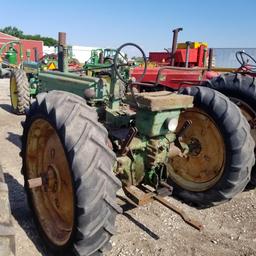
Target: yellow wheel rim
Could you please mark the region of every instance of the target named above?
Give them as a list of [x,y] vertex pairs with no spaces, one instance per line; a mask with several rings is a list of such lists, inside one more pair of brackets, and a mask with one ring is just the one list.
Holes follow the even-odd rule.
[[11,102],[13,109],[15,109],[16,110],[18,105],[18,101],[17,88],[17,83],[15,77],[12,76],[10,80],[10,92]]
[[36,119],[30,126],[27,139],[26,159],[26,170],[27,178],[30,179],[42,177],[43,182],[42,186],[31,189],[31,198],[35,213],[40,224],[44,232],[50,241],[56,245],[59,246],[65,245],[69,240],[71,235],[74,223],[74,199],[72,178],[67,158],[62,144],[56,131],[50,123],[43,119]]
[[187,110],[181,114],[177,131],[183,125],[186,120],[192,120],[192,125],[187,130],[182,138],[182,142],[186,143],[189,148],[189,152],[186,158],[178,156],[170,159],[170,165],[169,173],[172,180],[182,188],[192,191],[204,191],[210,188],[218,182],[224,170],[225,162],[225,146],[223,138],[213,119],[206,113],[196,108]]

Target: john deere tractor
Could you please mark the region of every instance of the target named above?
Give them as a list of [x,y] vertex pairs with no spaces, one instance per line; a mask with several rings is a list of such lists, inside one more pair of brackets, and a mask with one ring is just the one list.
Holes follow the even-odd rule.
[[[40,84],[38,79],[38,75],[40,71],[47,70],[56,71],[58,68],[58,58],[57,54],[46,54],[38,59],[37,52],[35,48],[36,61],[30,61],[30,51],[27,51],[27,60],[22,62],[21,69],[13,68],[10,72],[10,97],[11,101],[12,109],[15,114],[21,115],[25,114],[25,109],[30,107],[30,102],[40,91]],[[81,69],[81,67],[77,59],[69,57],[68,60],[68,67],[70,72],[74,72]]]
[[[22,171],[25,181],[25,187],[30,205],[40,234],[50,249],[57,255],[101,255],[109,246],[109,240],[115,232],[115,223],[116,215],[122,212],[116,201],[116,193],[122,187],[127,196],[137,204],[147,201],[149,197],[162,197],[174,193],[183,200],[201,207],[208,207],[228,201],[244,189],[250,179],[251,168],[254,163],[254,145],[249,126],[236,105],[223,95],[209,88],[197,86],[176,93],[155,90],[154,85],[140,82],[146,70],[146,56],[140,47],[132,43],[125,44],[118,48],[113,61],[111,74],[102,74],[97,77],[91,77],[67,72],[67,49],[63,35],[59,33],[59,71],[41,71],[38,75],[41,90],[28,110],[23,124],[22,149],[21,154],[23,162]],[[126,46],[133,46],[139,50],[145,63],[143,75],[136,80],[127,77],[120,71],[126,65],[129,69],[130,63],[119,62],[121,53]]]
[[[30,51],[27,51],[27,60],[22,62],[21,68],[13,68],[10,72],[10,97],[11,101],[12,109],[15,114],[25,114],[25,108],[29,108],[30,104],[31,98],[35,97],[38,92],[39,81],[38,80],[38,73],[42,70],[53,70],[57,69],[57,58],[55,54],[49,54],[45,55],[41,58],[35,61],[30,61]],[[36,60],[38,57],[35,52]]]

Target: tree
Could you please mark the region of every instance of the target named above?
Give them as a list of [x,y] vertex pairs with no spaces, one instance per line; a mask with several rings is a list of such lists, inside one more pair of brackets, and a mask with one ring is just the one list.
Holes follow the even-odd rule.
[[23,31],[20,30],[16,27],[8,26],[3,29],[0,29],[0,33],[1,32],[17,37],[22,38],[23,36]]
[[39,40],[43,41],[45,46],[56,46],[58,42],[57,41],[56,39],[49,37],[44,37],[39,34],[33,35],[28,35],[24,34],[22,30],[20,30],[16,27],[9,26],[2,29],[0,29],[0,32],[7,34],[23,39]]

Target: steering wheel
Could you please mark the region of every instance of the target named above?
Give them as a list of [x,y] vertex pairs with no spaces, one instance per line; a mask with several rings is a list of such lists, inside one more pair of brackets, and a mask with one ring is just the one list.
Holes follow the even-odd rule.
[[252,56],[247,53],[243,51],[237,51],[236,54],[236,58],[239,63],[241,66],[240,68],[247,71],[256,72],[256,61]]
[[135,66],[134,62],[129,62],[127,58],[128,57],[123,56],[122,52],[125,47],[130,46],[137,48],[141,54],[142,59],[143,61],[144,67],[143,71],[141,75],[136,81],[137,82],[141,82],[144,77],[146,72],[147,66],[146,56],[143,50],[137,45],[133,43],[126,43],[122,45],[116,50],[116,52],[113,62],[113,66],[116,74],[118,78],[126,84],[129,84],[131,80],[129,76],[129,67],[133,67]]

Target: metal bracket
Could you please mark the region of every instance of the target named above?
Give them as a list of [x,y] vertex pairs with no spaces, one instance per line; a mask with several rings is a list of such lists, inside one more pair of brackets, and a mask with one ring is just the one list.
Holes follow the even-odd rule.
[[176,134],[176,141],[175,139],[174,143],[179,149],[180,147],[181,152],[185,151],[184,150],[180,143],[179,138],[183,136],[187,130],[192,124],[192,121],[190,120],[186,120],[181,128]]
[[136,127],[131,127],[129,130],[129,131],[124,141],[121,146],[120,154],[123,155],[124,155],[128,152],[128,148],[132,140],[135,136],[137,134],[138,130]]
[[156,191],[151,191],[144,186],[142,184],[140,187],[130,186],[128,187],[124,186],[123,188],[124,192],[129,199],[130,199],[138,206],[144,205],[151,202],[155,200],[176,213],[188,224],[196,229],[200,231],[203,229],[203,225],[198,221],[189,217],[183,210],[172,204],[164,198],[164,196],[169,195],[170,195],[172,191],[172,187],[167,184],[165,184],[161,183],[162,187]]

